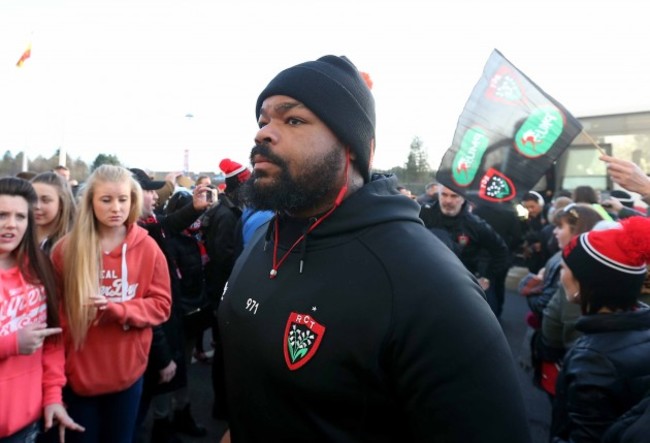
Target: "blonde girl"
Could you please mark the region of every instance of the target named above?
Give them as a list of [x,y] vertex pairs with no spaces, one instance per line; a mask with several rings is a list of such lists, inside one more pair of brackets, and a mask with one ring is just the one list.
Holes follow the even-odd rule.
[[68,442],[130,442],[133,434],[142,387],[142,380],[152,339],[152,327],[165,321],[169,316],[171,307],[170,284],[168,269],[164,256],[154,240],[136,223],[142,210],[142,189],[128,170],[120,166],[102,165],[91,174],[81,195],[76,222],[69,234],[56,244],[52,252],[52,259],[63,285],[63,332],[65,348],[65,373],[68,383],[63,395],[69,411],[87,430],[82,434],[71,434]]

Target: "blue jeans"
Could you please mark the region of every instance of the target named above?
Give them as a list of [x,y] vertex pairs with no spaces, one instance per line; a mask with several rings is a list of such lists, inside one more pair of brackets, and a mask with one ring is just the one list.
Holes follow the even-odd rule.
[[0,443],[34,443],[39,433],[39,422],[34,422],[19,431],[8,437],[0,438]]
[[141,376],[131,387],[119,392],[88,397],[79,396],[67,387],[64,391],[64,401],[68,406],[68,414],[77,423],[85,428],[85,432],[66,431],[66,443],[132,443],[143,385],[143,380]]

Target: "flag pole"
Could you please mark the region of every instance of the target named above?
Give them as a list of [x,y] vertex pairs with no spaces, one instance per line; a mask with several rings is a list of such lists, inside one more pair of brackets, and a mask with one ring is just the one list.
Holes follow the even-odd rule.
[[607,154],[601,146],[583,129],[582,133],[586,136],[586,137],[596,148],[602,155],[607,155]]

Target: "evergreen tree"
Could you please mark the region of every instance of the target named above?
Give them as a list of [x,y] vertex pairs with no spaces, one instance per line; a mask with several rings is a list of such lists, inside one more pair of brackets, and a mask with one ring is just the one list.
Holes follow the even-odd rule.
[[423,143],[421,139],[416,136],[411,143],[408,157],[404,169],[404,176],[401,180],[405,183],[422,183],[430,180],[431,174],[427,154],[423,147]]
[[98,167],[104,164],[108,164],[120,166],[121,164],[118,158],[114,155],[110,154],[99,154],[95,159],[91,165],[91,171],[94,171]]

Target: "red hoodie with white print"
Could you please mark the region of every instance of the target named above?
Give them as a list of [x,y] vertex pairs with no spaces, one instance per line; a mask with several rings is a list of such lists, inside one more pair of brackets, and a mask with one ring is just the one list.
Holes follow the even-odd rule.
[[[67,325],[65,314],[61,315],[65,352],[65,375],[71,388],[78,395],[91,396],[120,391],[130,387],[145,371],[152,339],[152,326],[160,324],[169,318],[171,307],[171,297],[170,278],[166,259],[159,247],[143,228],[133,223],[128,229],[124,243],[102,256],[102,268],[100,278],[100,293],[109,300],[106,311],[98,311],[98,316],[89,329],[81,349],[75,350]],[[65,237],[52,251],[52,260],[56,274],[63,275],[63,250],[69,246],[69,237]]]
[[47,324],[46,294],[43,286],[27,283],[17,266],[6,270],[0,269],[0,438],[13,434],[41,417],[45,405],[61,403],[61,390],[66,378],[56,369],[64,364],[62,341],[56,336],[49,337],[45,340],[44,345],[31,355],[19,355],[17,331],[31,324]]

